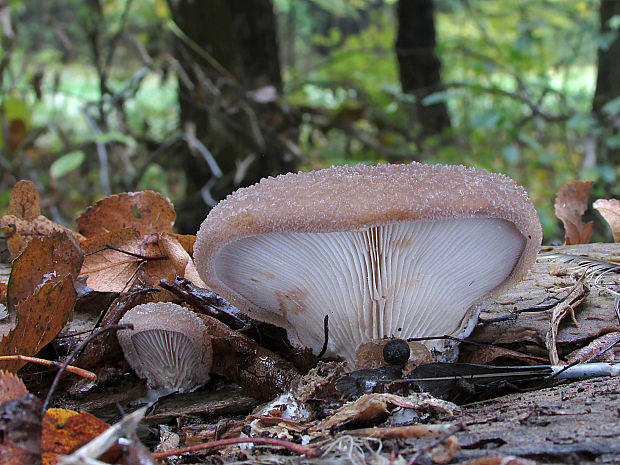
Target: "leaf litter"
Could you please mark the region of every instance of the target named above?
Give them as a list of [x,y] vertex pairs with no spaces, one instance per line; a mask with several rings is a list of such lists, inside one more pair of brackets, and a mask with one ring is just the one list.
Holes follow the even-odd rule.
[[[61,392],[52,398],[54,406],[40,416],[41,403],[13,373],[0,372],[0,393],[7,392],[2,407],[0,455],[8,463],[35,463],[43,455],[45,463],[83,463],[87,461],[149,463],[156,457],[180,455],[184,444],[194,446],[186,460],[207,448],[229,462],[237,457],[267,463],[292,461],[282,450],[326,460],[385,463],[537,463],[507,454],[473,458],[468,452],[482,453],[474,446],[463,450],[461,442],[476,430],[476,423],[463,425],[459,406],[417,391],[408,377],[417,364],[400,367],[382,366],[380,355],[366,370],[360,370],[355,382],[373,386],[354,392],[340,392],[337,387],[347,375],[342,363],[320,362],[308,355],[291,350],[281,332],[255,322],[205,288],[192,261],[194,236],[182,236],[172,233],[176,214],[170,201],[151,191],[110,196],[85,211],[77,220],[79,234],[41,217],[38,193],[32,183],[26,181],[16,184],[7,214],[0,219],[14,261],[5,299],[9,310],[8,333],[0,343],[0,355],[45,353],[62,361],[62,350],[83,349],[76,365],[96,369],[99,379],[82,383],[69,374],[57,379]],[[483,311],[483,318],[472,338],[462,342],[462,360],[477,363],[519,362],[534,366],[545,364],[555,348],[557,361],[583,361],[602,355],[606,361],[617,360],[616,347],[620,326],[609,311],[609,295],[585,294],[586,283],[576,292],[566,291],[562,298],[551,297],[562,289],[577,289],[580,281],[567,271],[551,274],[549,265],[540,263],[526,281]],[[114,335],[114,328],[124,313],[141,302],[173,299],[198,313],[210,329],[216,354],[215,377],[207,389],[158,399],[146,417],[144,408],[129,415],[118,413],[118,403],[133,411],[139,404],[142,382],[129,373]],[[590,186],[580,184],[558,194],[559,211],[567,228],[567,243],[588,241],[591,225],[581,221]],[[22,374],[32,392],[44,392],[49,383],[49,373],[40,373],[22,360],[3,363],[1,368]],[[152,455],[134,435],[139,421],[159,425],[161,450]],[[465,389],[470,399],[484,398],[487,388],[473,395],[457,370],[479,370],[443,365],[461,399]],[[575,316],[579,327],[561,321],[582,303]],[[97,412],[104,420],[65,408],[72,406]],[[27,432],[29,438],[43,437],[43,451],[16,430]],[[98,336],[90,339],[82,328],[99,329]],[[97,316],[94,322],[84,315],[89,304]],[[606,251],[601,258],[590,253],[591,260],[616,259]],[[582,254],[583,250],[556,249],[552,252]],[[248,450],[233,445],[241,442],[256,443]],[[530,384],[534,398],[541,383]],[[526,455],[536,458],[534,444]],[[514,388],[506,384],[501,395]],[[164,447],[165,437],[174,439]],[[55,339],[63,329],[64,339]],[[112,428],[107,424],[120,419]],[[259,400],[269,402],[257,407]]]

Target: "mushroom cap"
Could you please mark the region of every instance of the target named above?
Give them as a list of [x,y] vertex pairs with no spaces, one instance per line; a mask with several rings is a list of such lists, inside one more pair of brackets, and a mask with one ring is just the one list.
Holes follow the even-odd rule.
[[[319,351],[324,340],[323,319],[329,314],[328,353],[353,360],[358,344],[383,337],[466,336],[473,330],[480,305],[523,277],[535,259],[543,235],[538,216],[525,191],[506,176],[459,166],[414,164],[340,166],[306,173],[291,173],[261,180],[258,184],[237,190],[214,208],[202,224],[197,236],[194,257],[199,274],[209,287],[255,318],[284,327],[293,343]],[[440,343],[433,348],[442,351],[446,344]]]
[[133,324],[134,330],[118,330],[117,336],[126,360],[140,378],[145,378],[149,387],[158,390],[188,392],[208,382],[212,361],[211,340],[206,327],[200,318],[191,311],[181,306],[167,302],[154,302],[136,306],[127,312],[119,322],[121,324]]

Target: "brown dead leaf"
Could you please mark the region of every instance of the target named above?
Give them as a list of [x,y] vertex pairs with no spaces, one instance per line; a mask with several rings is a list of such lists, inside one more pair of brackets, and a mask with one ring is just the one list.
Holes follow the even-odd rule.
[[16,399],[0,404],[0,465],[40,465],[41,451],[41,412],[42,404],[40,400],[33,395],[27,394]]
[[142,235],[134,229],[120,229],[109,233],[101,234],[84,240],[80,244],[86,255],[79,277],[88,276],[87,285],[98,292],[119,292],[129,289],[134,281],[138,270],[143,269],[151,282],[156,283],[163,279],[174,279],[176,271],[173,265],[159,246],[157,235]]
[[14,374],[0,370],[0,404],[8,401],[13,400],[28,394],[27,389],[19,377]]
[[589,292],[588,288],[582,281],[578,282],[567,296],[553,308],[551,319],[549,323],[549,329],[547,333],[545,343],[549,353],[549,360],[552,365],[558,365],[559,359],[557,348],[557,335],[560,323],[565,316],[570,315],[576,327],[577,323],[574,311],[577,306],[581,304]]
[[384,420],[389,413],[397,407],[419,410],[432,410],[452,415],[461,411],[454,403],[437,399],[426,393],[417,393],[404,397],[387,393],[362,394],[357,400],[345,404],[325,420],[309,429],[310,432],[335,428],[352,425],[362,425],[372,423],[379,423]]
[[601,214],[610,227],[614,238],[614,242],[620,242],[620,200],[616,199],[598,199],[593,203],[593,207]]
[[59,232],[70,232],[77,240],[84,239],[79,234],[53,222],[40,214],[39,195],[33,183],[29,181],[19,181],[13,188],[6,215],[0,217],[0,229],[2,229],[7,240],[7,247],[12,259],[16,258],[25,248],[27,243],[33,238],[49,236]]
[[474,350],[467,352],[461,361],[468,363],[484,365],[490,363],[498,358],[503,358],[514,359],[529,365],[537,365],[547,363],[547,359],[527,354],[502,347],[491,345],[478,347]]
[[58,232],[50,236],[31,240],[22,254],[14,261],[9,280],[7,292],[7,305],[9,313],[14,312],[15,307],[18,302],[26,299],[45,283],[57,283],[69,276],[75,279],[78,275],[83,262],[83,253],[71,235],[65,232]]
[[[32,295],[17,304],[17,323],[14,329],[0,340],[0,355],[35,355],[58,335],[71,316],[76,297],[76,292],[73,285],[72,277],[67,277],[59,283],[47,282]],[[3,368],[8,371],[15,372],[21,368],[26,362],[20,361],[3,362]]]
[[172,228],[176,219],[176,215],[172,203],[158,193],[153,191],[123,193],[106,197],[93,206],[84,211],[77,220],[78,230],[85,236],[90,238],[99,234],[103,234],[122,229],[133,228],[142,235],[163,232],[172,232]]
[[40,202],[39,193],[34,183],[28,180],[19,180],[14,186],[11,192],[9,203],[6,213],[25,220],[32,220],[40,215]]
[[588,243],[592,234],[593,222],[583,223],[582,216],[588,207],[588,197],[593,184],[593,181],[574,181],[563,186],[557,193],[554,206],[556,216],[563,222],[565,230],[565,242],[567,245]]
[[432,462],[438,464],[446,464],[450,463],[460,448],[460,444],[456,436],[452,435],[447,438],[439,444],[432,449],[430,453]]
[[180,243],[178,235],[163,232],[159,234],[159,244],[162,250],[167,256],[176,271],[177,276],[183,277],[195,285],[202,288],[206,288],[206,285],[199,276],[192,258],[185,247]]
[[79,413],[71,410],[67,410],[56,408],[52,408],[47,410],[43,419],[43,425],[41,442],[42,454],[42,465],[51,465],[55,464],[65,455],[71,454],[109,428],[109,425],[99,419],[91,414],[84,412]]

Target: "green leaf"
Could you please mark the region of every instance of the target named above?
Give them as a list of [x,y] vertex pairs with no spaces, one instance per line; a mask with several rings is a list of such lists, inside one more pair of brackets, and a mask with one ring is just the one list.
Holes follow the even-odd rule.
[[609,116],[613,116],[619,114],[620,114],[620,96],[613,99],[608,102],[602,107],[602,111]]
[[67,153],[55,160],[50,167],[50,176],[57,179],[63,177],[81,166],[85,159],[85,152],[78,150]]
[[438,92],[435,92],[430,94],[423,98],[421,103],[426,106],[431,105],[438,103],[444,102],[448,99],[449,95],[449,91],[442,91]]

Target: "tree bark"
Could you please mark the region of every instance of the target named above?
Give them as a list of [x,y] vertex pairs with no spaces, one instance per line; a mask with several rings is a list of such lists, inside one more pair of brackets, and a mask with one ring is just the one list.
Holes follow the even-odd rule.
[[[615,33],[615,38],[608,48],[598,47],[598,69],[595,94],[593,100],[593,112],[599,123],[608,129],[612,134],[618,130],[617,122],[611,121],[602,110],[605,104],[620,96],[620,28]],[[620,3],[616,0],[601,0],[599,12],[601,34],[613,33],[608,22],[615,16],[620,15]],[[620,160],[620,149],[606,147],[603,140],[599,145],[596,162],[605,165],[616,165]]]
[[417,98],[412,109],[414,123],[419,125],[422,136],[428,136],[441,133],[445,129],[450,127],[450,119],[445,103],[441,102],[426,105],[422,102],[425,97],[442,89],[440,70],[440,63],[435,54],[436,36],[434,23],[433,0],[399,0],[397,8],[397,14],[399,26],[395,48],[399,66],[401,84],[403,92],[411,94]]
[[[223,174],[217,177],[204,158],[209,156],[188,142],[176,156],[176,165],[182,165],[186,174],[188,197],[185,203],[179,207],[178,227],[185,232],[194,232],[211,206],[237,188],[255,183],[264,177],[296,169],[295,147],[297,119],[278,98],[282,89],[275,18],[270,0],[168,0],[172,16],[180,31],[175,38],[175,56],[181,69],[178,96],[182,128],[189,128],[208,150]],[[261,93],[250,92],[261,89]]]

